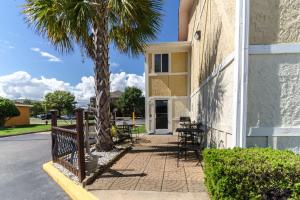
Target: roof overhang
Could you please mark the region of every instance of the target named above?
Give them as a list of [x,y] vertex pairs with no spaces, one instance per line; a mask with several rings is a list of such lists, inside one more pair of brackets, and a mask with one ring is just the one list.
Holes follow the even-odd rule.
[[182,41],[180,42],[172,42],[160,43],[156,43],[148,44],[148,45],[145,50],[146,53],[151,53],[168,52],[180,52],[189,51],[191,47],[191,43],[190,42]]
[[190,15],[193,5],[194,0],[180,0],[179,11],[178,28],[178,41],[186,41],[188,37],[188,29],[190,17]]
[[15,104],[15,106],[20,107],[34,107],[32,105],[22,104]]

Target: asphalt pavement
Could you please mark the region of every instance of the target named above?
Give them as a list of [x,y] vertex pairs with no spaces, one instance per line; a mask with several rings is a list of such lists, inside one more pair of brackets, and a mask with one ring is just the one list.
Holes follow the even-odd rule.
[[42,134],[32,134],[17,136],[2,138],[0,138],[0,199],[3,200],[68,200],[69,198],[63,191],[42,169],[42,164],[50,160],[51,160],[50,147],[50,134]]

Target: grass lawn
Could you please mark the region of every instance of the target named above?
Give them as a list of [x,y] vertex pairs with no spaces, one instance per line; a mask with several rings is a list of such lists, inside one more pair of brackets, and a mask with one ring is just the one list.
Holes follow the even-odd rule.
[[[36,132],[40,132],[47,131],[51,130],[51,125],[50,127],[51,120],[48,120],[48,125],[45,124],[45,120],[43,120],[35,118],[31,118],[30,122],[32,123],[29,125],[25,125],[13,127],[8,128],[0,129],[0,136],[18,135],[27,133]],[[58,125],[63,125],[74,124],[75,122],[75,120],[58,120]],[[133,130],[133,133],[145,133],[145,125],[141,125],[134,128],[137,130]]]
[[[143,124],[144,125],[140,125],[136,127],[133,131],[133,133],[137,133],[135,132],[142,133],[146,133],[145,125]],[[139,131],[136,131],[137,130]]]
[[[46,120],[43,120],[35,118],[31,118],[30,121],[31,124],[29,125],[24,125],[0,129],[0,136],[18,135],[26,133],[37,132],[50,131],[51,129],[51,125],[50,127],[51,121],[52,120],[48,120],[48,125],[44,124],[46,123]],[[58,120],[58,125],[66,125],[70,124],[75,123],[75,120],[72,121],[72,123],[68,120]]]
[[16,126],[16,127],[0,129],[0,136],[17,135],[32,132],[37,132],[48,131],[52,128],[51,127],[50,125],[34,124],[30,124],[32,125],[28,125]]

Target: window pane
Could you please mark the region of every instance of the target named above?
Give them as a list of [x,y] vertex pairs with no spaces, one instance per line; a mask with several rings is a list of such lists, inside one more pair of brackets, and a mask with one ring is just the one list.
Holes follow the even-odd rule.
[[162,54],[162,72],[168,72],[168,54]]
[[168,113],[168,100],[156,100],[156,114],[164,114]]
[[161,72],[161,54],[155,54],[155,72]]

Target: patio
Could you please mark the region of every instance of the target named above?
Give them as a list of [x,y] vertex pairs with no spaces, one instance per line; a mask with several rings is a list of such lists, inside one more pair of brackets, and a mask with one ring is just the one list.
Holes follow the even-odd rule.
[[193,153],[189,154],[187,160],[181,159],[178,166],[177,163],[177,136],[169,135],[157,135],[155,136],[145,135],[134,145],[133,149],[129,152],[116,163],[105,173],[92,184],[85,187],[91,192],[98,196],[104,191],[108,192],[112,190],[141,191],[147,191],[158,192],[163,195],[163,192],[173,193],[173,195],[177,196],[183,193],[194,196],[199,199],[208,199],[204,184],[204,177],[201,165],[198,161]]

